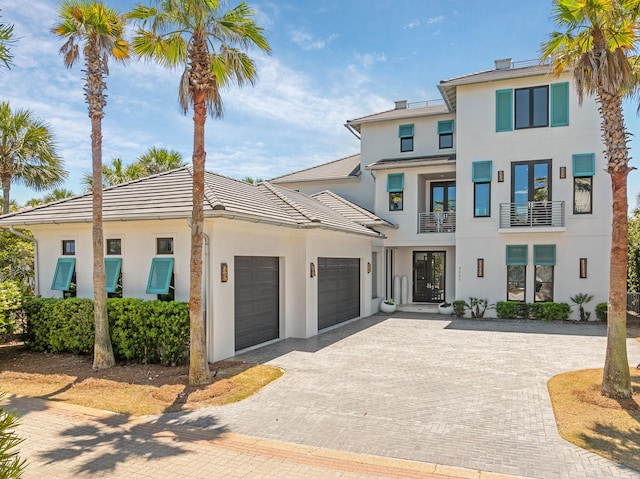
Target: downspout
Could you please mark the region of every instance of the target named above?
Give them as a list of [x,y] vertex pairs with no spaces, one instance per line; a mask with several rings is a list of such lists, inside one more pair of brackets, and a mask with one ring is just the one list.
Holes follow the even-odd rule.
[[13,234],[26,240],[33,242],[34,246],[34,288],[35,296],[38,297],[39,295],[39,256],[38,243],[36,239],[20,232],[16,230],[13,225],[9,225],[9,231]]
[[205,249],[205,264],[204,262],[205,269],[204,273],[205,275],[203,300],[203,308],[205,339],[206,337],[207,329],[208,307],[208,296],[210,289],[210,245],[209,236],[203,232],[204,243]]

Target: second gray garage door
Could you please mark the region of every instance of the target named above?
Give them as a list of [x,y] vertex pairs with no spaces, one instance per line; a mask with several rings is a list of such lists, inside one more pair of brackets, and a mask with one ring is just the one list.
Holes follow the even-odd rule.
[[279,259],[275,257],[262,257],[236,256],[234,260],[235,284],[234,290],[235,296],[235,351],[266,342],[279,337]]
[[322,329],[360,316],[360,258],[318,258],[318,329]]

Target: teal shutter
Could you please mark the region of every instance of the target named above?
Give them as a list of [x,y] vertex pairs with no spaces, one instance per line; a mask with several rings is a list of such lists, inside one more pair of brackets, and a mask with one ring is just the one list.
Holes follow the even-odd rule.
[[551,127],[565,126],[569,126],[569,85],[568,81],[563,83],[550,84]]
[[506,245],[506,264],[510,266],[520,266],[528,264],[528,245]]
[[450,134],[454,132],[454,120],[444,120],[438,122],[438,134]]
[[75,258],[59,258],[56,267],[52,283],[51,289],[56,290],[65,291],[69,290],[70,284],[75,268]]
[[414,125],[412,124],[407,124],[403,125],[399,126],[398,134],[399,138],[406,138],[413,137],[414,135]]
[[122,258],[105,258],[106,289],[107,293],[112,293],[116,291],[117,284],[119,277],[121,269],[122,262]]
[[587,154],[576,154],[572,155],[572,161],[573,177],[587,177],[595,175],[595,153],[589,153]]
[[554,266],[556,263],[556,245],[534,245],[533,250],[533,257],[534,265],[541,266],[545,266],[549,265]]
[[152,261],[146,292],[148,294],[168,294],[170,285],[171,277],[173,272],[174,258],[161,258],[157,257],[152,259]]
[[496,90],[496,132],[512,131],[513,127],[513,110],[512,106],[513,102],[513,92],[510,88],[505,90]]
[[475,183],[479,183],[490,182],[492,178],[492,161],[477,161],[472,163],[472,181]]
[[387,179],[387,192],[402,192],[404,189],[404,173],[398,173],[396,174],[388,174]]

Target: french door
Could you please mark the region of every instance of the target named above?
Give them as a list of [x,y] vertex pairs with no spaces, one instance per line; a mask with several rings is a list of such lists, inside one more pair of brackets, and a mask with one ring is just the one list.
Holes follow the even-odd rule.
[[414,266],[413,297],[413,302],[428,302],[439,303],[445,300],[445,251],[430,251],[428,252],[413,252],[413,259]]

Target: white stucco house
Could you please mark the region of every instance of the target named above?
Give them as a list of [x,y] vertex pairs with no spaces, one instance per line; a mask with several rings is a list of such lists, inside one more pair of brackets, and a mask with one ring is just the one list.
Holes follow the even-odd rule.
[[[207,172],[205,194],[204,296],[208,355],[211,361],[233,356],[236,351],[281,338],[314,336],[318,331],[352,319],[367,316],[378,310],[381,279],[377,262],[382,255],[384,235],[374,229],[387,223],[369,212],[329,192],[323,194],[323,202],[297,192],[266,183],[256,186]],[[108,293],[121,289],[124,297],[188,301],[189,277],[191,194],[192,170],[187,167],[105,189],[104,196],[105,257]],[[77,297],[93,298],[92,269],[91,197],[87,194],[0,217],[0,225],[31,230],[35,238],[37,293],[45,297],[60,297],[75,283]],[[334,203],[341,213],[325,205]]]
[[495,301],[553,301],[570,303],[569,298],[579,292],[594,294],[594,304],[607,301],[611,218],[611,188],[604,155],[597,104],[589,97],[579,106],[570,71],[554,79],[547,65],[515,64],[510,59],[496,61],[494,69],[442,81],[438,86],[443,100],[412,104],[399,100],[393,109],[347,121],[346,126],[361,139],[360,154],[272,179],[272,183],[312,194],[326,187],[367,208],[394,226],[379,228],[384,234],[383,295],[393,298],[407,309],[428,310],[430,304],[474,297]]

